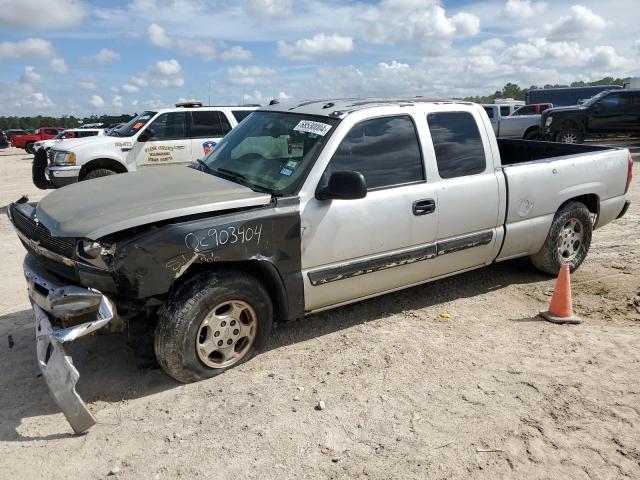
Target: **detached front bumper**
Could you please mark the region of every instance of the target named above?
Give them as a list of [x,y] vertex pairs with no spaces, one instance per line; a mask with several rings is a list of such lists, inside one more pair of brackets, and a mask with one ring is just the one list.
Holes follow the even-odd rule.
[[80,166],[49,166],[47,169],[47,173],[50,180],[56,188],[60,188],[70,184],[78,182],[78,179],[80,170]]
[[[39,367],[55,401],[64,414],[75,433],[82,433],[97,422],[75,389],[79,374],[65,348],[65,344],[95,331],[107,325],[114,317],[113,307],[108,298],[99,292],[72,285],[64,285],[57,279],[39,270],[32,257],[28,255],[24,263],[24,270],[28,285],[29,296],[34,310],[36,327],[37,357]],[[61,323],[74,325],[67,327],[53,327]],[[75,323],[79,318],[87,321]]]

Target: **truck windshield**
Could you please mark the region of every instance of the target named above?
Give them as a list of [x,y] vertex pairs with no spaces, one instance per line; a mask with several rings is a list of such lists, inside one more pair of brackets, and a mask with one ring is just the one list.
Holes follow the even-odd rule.
[[257,111],[229,133],[223,139],[201,162],[208,173],[245,185],[255,190],[268,192],[277,195],[292,193],[321,149],[338,120],[326,117],[315,117],[289,113]]
[[589,107],[609,93],[611,93],[608,91],[604,91],[597,94],[583,102],[582,102],[581,106]]
[[124,137],[128,137],[132,136],[138,132],[146,123],[155,116],[157,112],[146,111],[141,114],[135,117],[130,121],[119,128],[111,130],[108,134],[109,136]]

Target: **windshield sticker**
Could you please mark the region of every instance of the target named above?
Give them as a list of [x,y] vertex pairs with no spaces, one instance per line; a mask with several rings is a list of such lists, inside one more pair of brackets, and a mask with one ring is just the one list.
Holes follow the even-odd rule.
[[141,128],[144,124],[143,122],[138,122],[133,126],[134,130],[135,128],[136,130]]
[[289,168],[283,167],[280,171],[279,173],[282,175],[290,176],[293,174],[293,170]]
[[298,161],[294,160],[289,160],[286,165],[286,169],[287,168],[294,170],[298,167],[299,163]]
[[207,141],[203,143],[203,147],[204,153],[205,155],[209,153],[217,144],[217,142],[213,141]]
[[319,135],[323,136],[331,129],[331,125],[319,122],[312,121],[308,120],[301,120],[293,130],[306,133],[310,133]]

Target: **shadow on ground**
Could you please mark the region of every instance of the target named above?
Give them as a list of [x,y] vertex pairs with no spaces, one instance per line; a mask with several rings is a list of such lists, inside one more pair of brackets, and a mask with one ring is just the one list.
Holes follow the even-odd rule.
[[[379,319],[408,310],[424,308],[459,299],[474,297],[514,284],[532,283],[549,279],[522,262],[506,262],[379,297],[363,302],[311,316],[301,320],[280,325],[275,328],[266,350],[273,350]],[[36,364],[32,312],[26,310],[0,317],[0,334],[3,342],[0,351],[0,362],[5,368],[0,383],[0,406],[13,417],[0,420],[0,441],[24,441],[38,439],[21,436],[17,431],[23,419],[58,413]],[[180,385],[159,370],[137,370],[133,352],[127,345],[126,333],[94,336],[72,344],[70,351],[81,377],[78,387],[79,394],[88,402],[116,402],[151,395]],[[13,347],[8,349],[7,338],[11,334]],[[57,434],[41,439],[61,437]]]

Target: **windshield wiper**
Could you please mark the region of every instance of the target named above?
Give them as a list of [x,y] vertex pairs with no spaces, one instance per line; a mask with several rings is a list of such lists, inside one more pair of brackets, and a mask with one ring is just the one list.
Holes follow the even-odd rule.
[[238,172],[233,171],[225,168],[219,168],[215,170],[215,171],[232,176],[233,177],[243,180],[246,180],[247,178],[246,176]]

